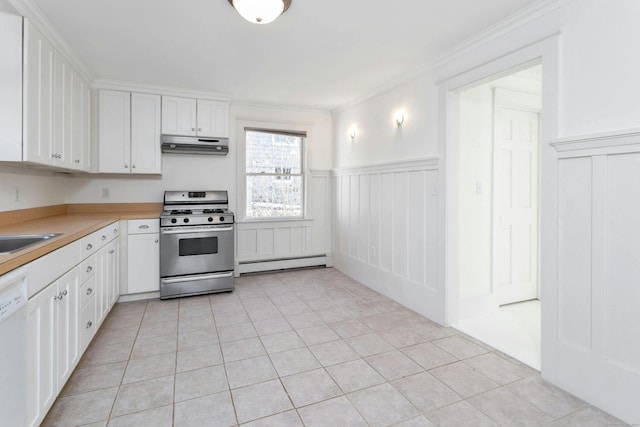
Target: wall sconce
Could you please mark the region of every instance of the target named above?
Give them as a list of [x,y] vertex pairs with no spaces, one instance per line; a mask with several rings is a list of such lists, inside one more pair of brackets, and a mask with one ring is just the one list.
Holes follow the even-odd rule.
[[353,142],[355,138],[357,133],[356,130],[355,126],[352,126],[349,131],[349,135],[352,141]]
[[396,113],[394,117],[396,123],[398,127],[402,126],[403,123],[405,119],[404,114],[402,111],[400,111]]

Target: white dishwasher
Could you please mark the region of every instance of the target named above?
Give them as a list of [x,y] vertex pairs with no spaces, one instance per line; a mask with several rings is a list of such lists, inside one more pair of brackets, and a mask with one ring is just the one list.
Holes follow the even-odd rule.
[[26,368],[27,292],[27,279],[25,270],[17,270],[0,276],[0,425],[10,427],[21,427],[25,425],[26,419],[26,385],[27,375]]

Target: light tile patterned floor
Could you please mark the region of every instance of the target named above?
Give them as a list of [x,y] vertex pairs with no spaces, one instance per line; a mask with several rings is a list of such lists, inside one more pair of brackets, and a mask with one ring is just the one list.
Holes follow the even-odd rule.
[[443,328],[332,269],[312,269],[238,278],[235,292],[165,301],[153,300],[116,304],[43,424],[55,426],[298,426],[521,426],[525,425],[588,426],[624,425],[620,421],[541,381],[537,372],[450,328]]

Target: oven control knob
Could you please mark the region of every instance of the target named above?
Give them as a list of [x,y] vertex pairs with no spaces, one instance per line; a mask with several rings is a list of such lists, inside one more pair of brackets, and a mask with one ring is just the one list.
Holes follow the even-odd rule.
[[190,222],[189,221],[189,219],[188,218],[184,218],[183,222],[186,223]]
[[176,218],[172,218],[171,221],[171,223],[175,224],[177,221],[177,219]]
[[226,219],[222,216],[219,218],[220,222],[224,222],[224,219]]
[[213,218],[211,217],[209,217],[208,220],[209,222],[213,222]]

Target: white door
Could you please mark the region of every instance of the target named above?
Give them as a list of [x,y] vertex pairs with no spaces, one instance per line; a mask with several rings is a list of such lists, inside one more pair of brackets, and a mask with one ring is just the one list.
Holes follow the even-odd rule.
[[198,136],[213,137],[228,137],[228,103],[219,101],[197,99],[197,132]]
[[539,113],[519,110],[497,105],[495,111],[494,174],[494,249],[493,253],[494,277],[494,291],[500,304],[505,304],[538,298],[538,225]]

